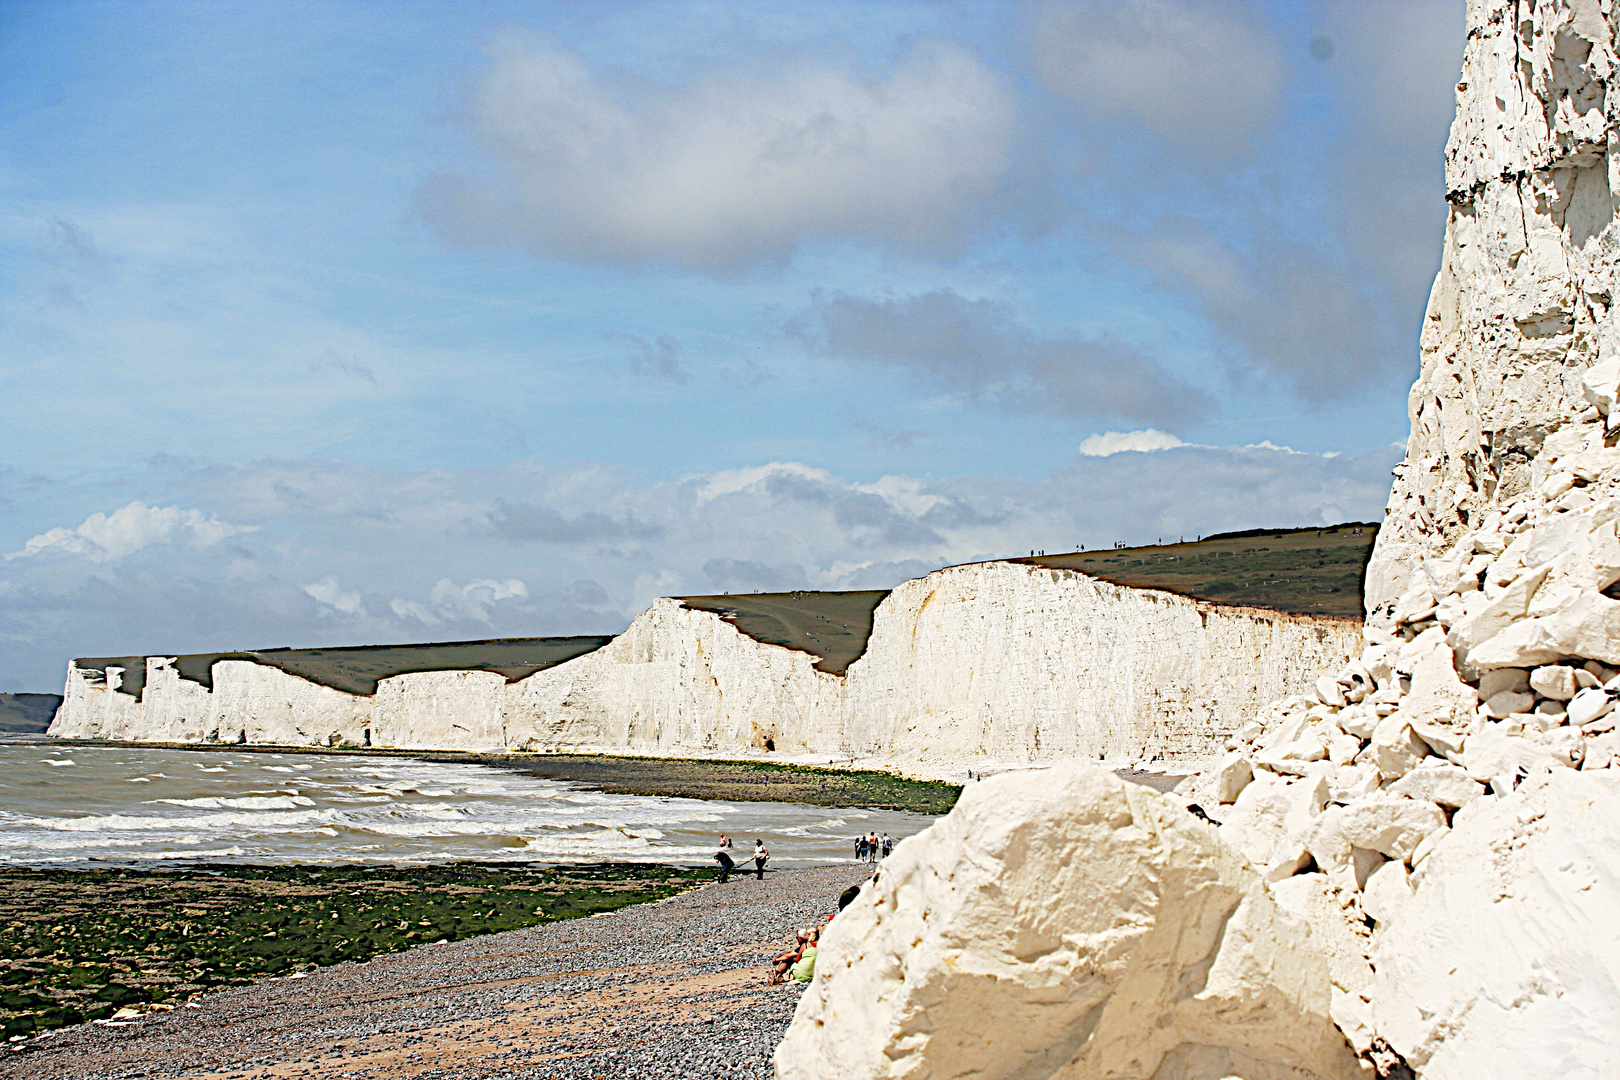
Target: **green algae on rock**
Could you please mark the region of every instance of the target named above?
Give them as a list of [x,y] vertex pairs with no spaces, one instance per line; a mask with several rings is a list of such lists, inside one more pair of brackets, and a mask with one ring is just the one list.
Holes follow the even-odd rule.
[[460,938],[608,911],[676,894],[705,880],[706,872],[661,865],[602,864],[550,867],[465,862],[422,867],[212,865],[209,869],[114,868],[87,870],[0,868],[0,1030],[5,1037],[109,1016],[122,1007],[176,1003],[207,990],[346,961],[360,961],[420,944]]

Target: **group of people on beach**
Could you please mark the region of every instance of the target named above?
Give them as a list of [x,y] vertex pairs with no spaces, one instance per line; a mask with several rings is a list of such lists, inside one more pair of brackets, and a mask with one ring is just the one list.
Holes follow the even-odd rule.
[[[730,838],[722,834],[718,848],[713,857],[719,865],[717,880],[722,883],[728,881],[731,871],[750,857],[753,861],[757,879],[762,881],[765,866],[769,858],[769,852],[761,839],[756,839],[754,851],[751,856],[743,856],[734,846]],[[746,873],[745,865],[742,873]]]
[[893,847],[893,841],[885,831],[881,838],[876,833],[860,835],[855,842],[856,860],[872,863],[891,855]]
[[[820,938],[826,926],[831,923],[835,915],[828,915],[820,924],[797,931],[795,943],[772,960],[771,971],[767,981],[771,985],[778,985],[791,981],[807,983],[813,979]],[[862,883],[848,887],[841,895],[837,903],[837,909],[840,913],[853,902],[863,887]],[[875,871],[864,885],[876,882],[881,871]]]
[[[723,834],[713,858],[718,863],[717,882],[728,882],[731,872],[742,865],[741,873],[746,874],[747,869],[746,862],[752,860],[757,879],[762,881],[765,866],[769,858],[769,852],[762,840],[756,838],[754,850],[750,856],[736,848],[729,837]],[[894,841],[886,832],[880,837],[876,832],[858,836],[855,841],[855,854],[857,861],[873,863],[886,858],[892,853]]]
[[[822,924],[797,930],[794,944],[773,959],[769,981],[774,986],[788,981],[809,982],[814,977],[815,961],[823,928],[835,917],[829,914]],[[741,866],[745,875],[747,858],[752,858],[757,879],[762,880],[769,853],[761,839],[756,839],[752,855],[748,856],[738,849],[729,837],[722,833],[714,858],[718,865],[717,882],[727,882],[732,871]],[[894,841],[886,832],[880,836],[875,832],[861,835],[855,840],[857,861],[875,863],[892,853]],[[840,912],[854,900],[863,886],[853,884],[840,896],[837,907]],[[880,871],[874,870],[868,882],[876,881]]]

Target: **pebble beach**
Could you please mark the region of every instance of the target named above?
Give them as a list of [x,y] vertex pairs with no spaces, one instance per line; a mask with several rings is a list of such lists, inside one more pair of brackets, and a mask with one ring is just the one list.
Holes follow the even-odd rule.
[[870,867],[852,864],[768,872],[763,881],[740,877],[613,913],[419,948],[206,995],[179,1007],[123,1020],[82,1025],[13,1043],[0,1052],[2,1080],[107,1080],[132,1077],[268,1080],[285,1077],[410,1078],[414,1080],[646,1078],[770,1077],[770,1055],[790,1020],[802,987],[766,985],[769,959],[791,942],[793,931],[835,911],[839,893],[870,875]]

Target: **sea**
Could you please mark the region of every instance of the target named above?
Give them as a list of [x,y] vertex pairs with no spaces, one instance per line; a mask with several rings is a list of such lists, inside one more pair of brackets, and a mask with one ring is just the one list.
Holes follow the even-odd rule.
[[22,744],[0,746],[0,865],[73,867],[187,862],[421,864],[455,860],[569,862],[614,861],[708,863],[722,833],[747,850],[763,838],[775,865],[849,861],[857,834],[887,832],[897,840],[925,829],[935,818],[915,813],[765,802],[723,801],[615,794],[477,764],[415,760],[399,757]]

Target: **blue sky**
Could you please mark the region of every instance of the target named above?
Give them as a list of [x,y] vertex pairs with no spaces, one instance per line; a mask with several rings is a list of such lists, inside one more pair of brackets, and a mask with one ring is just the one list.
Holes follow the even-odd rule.
[[616,631],[657,594],[786,587],[874,587],[969,558],[1250,527],[1378,517],[1405,427],[1418,328],[1444,225],[1440,163],[1463,41],[1461,3],[1368,1],[1293,5],[1141,0],[1059,4],[13,3],[0,5],[0,395],[0,690],[49,690],[70,655]]

